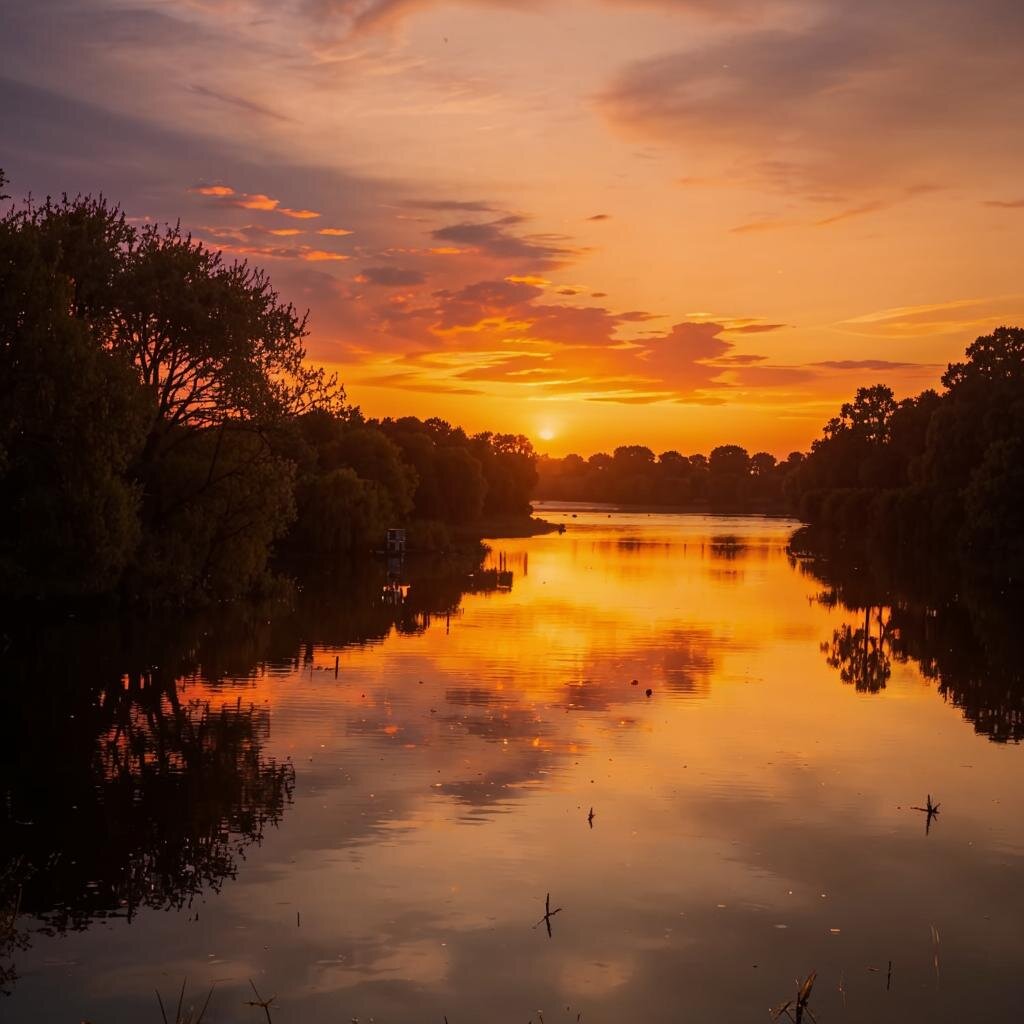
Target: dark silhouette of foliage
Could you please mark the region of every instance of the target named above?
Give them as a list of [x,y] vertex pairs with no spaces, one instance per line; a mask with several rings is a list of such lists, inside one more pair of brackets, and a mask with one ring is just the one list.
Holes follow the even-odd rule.
[[995,742],[1024,742],[1024,674],[1018,646],[1019,624],[1024,614],[1021,594],[993,588],[984,581],[966,580],[957,567],[910,546],[897,553],[842,543],[831,533],[812,526],[796,532],[789,547],[798,568],[826,586],[816,599],[826,607],[847,610],[850,615],[821,646],[826,662],[837,671],[840,680],[867,694],[884,690],[895,664],[913,661],[924,677],[935,681],[939,695],[961,710],[977,731]]
[[141,493],[128,468],[143,445],[150,409],[145,394],[136,387],[133,371],[123,355],[95,343],[84,323],[73,315],[74,291],[70,278],[57,272],[48,254],[48,241],[37,222],[13,212],[0,219],[0,481],[5,498],[0,504],[0,592],[15,596],[37,595],[78,596],[101,592],[115,585],[139,542]]
[[306,362],[307,318],[279,298],[263,270],[225,259],[174,226],[136,225],[103,197],[63,197],[11,208],[0,220],[0,481],[7,499],[0,510],[0,597],[74,598],[118,592],[132,602],[160,603],[233,598],[259,590],[272,580],[275,550],[323,560],[378,548],[389,526],[412,525],[414,538],[433,547],[447,544],[446,524],[472,527],[486,517],[528,517],[536,475],[534,450],[525,437],[486,433],[471,437],[441,419],[368,422],[346,402],[337,378]]
[[716,448],[709,457],[702,455],[685,456],[673,449],[656,456],[652,450],[643,446],[631,445],[616,448],[613,454],[598,453],[585,460],[575,453],[562,458],[541,457],[538,462],[538,497],[546,499],[616,503],[655,507],[707,508],[724,511],[786,511],[785,482],[803,457],[800,453],[793,453],[781,464],[769,453],[761,452],[751,456],[742,447],[729,445]]
[[951,364],[943,376],[944,392],[929,391],[898,402],[888,387],[860,388],[853,402],[845,404],[789,480],[788,489],[801,517],[850,542],[893,549],[910,546],[958,563],[969,572],[1016,583],[1024,576],[1024,508],[1019,499],[1024,483],[1024,329],[1003,327],[969,345],[964,362]]
[[874,693],[884,688],[891,675],[892,659],[890,651],[891,639],[891,623],[881,608],[869,607],[865,608],[863,624],[854,626],[846,624],[834,631],[831,641],[822,645],[828,664],[839,671],[841,680],[845,683],[853,684],[858,691]]
[[239,602],[208,607],[198,612],[147,617],[100,613],[56,620],[24,614],[7,618],[0,648],[0,890],[0,993],[15,982],[14,960],[35,933],[56,934],[87,927],[95,921],[131,920],[142,909],[185,909],[235,876],[247,851],[283,819],[296,785],[293,765],[269,755],[270,711],[231,693],[234,685],[270,667],[307,668],[317,647],[345,648],[379,641],[393,631],[418,635],[436,618],[458,615],[464,593],[496,591],[508,575],[482,569],[482,549],[455,557],[410,559],[406,574],[394,581],[381,561],[362,562],[343,575],[324,571],[288,602]]
[[414,417],[404,417],[396,420],[388,419],[373,424],[400,447],[404,459],[415,469],[419,479],[414,495],[413,512],[415,518],[450,523],[471,523],[482,518],[524,518],[530,515],[530,501],[537,481],[536,456],[529,440],[524,436],[484,432],[470,437],[461,429],[437,418],[422,421]]

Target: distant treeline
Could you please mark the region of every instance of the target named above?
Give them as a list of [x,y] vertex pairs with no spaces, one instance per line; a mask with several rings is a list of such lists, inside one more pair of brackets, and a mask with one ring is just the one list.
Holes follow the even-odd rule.
[[709,456],[698,454],[686,456],[673,449],[657,455],[649,448],[637,445],[616,447],[613,454],[599,453],[584,459],[574,453],[558,459],[542,455],[538,461],[539,481],[536,495],[542,499],[582,501],[688,508],[695,507],[726,511],[782,511],[786,509],[786,481],[803,459],[802,453],[794,452],[781,462],[769,453],[761,452],[751,455],[742,446],[726,445],[715,448]]
[[617,447],[613,454],[538,459],[539,498],[732,511],[788,512],[813,525],[830,543],[867,544],[892,551],[912,551],[1006,581],[1024,582],[1024,328],[1002,327],[969,345],[965,361],[950,364],[942,379],[943,391],[926,390],[916,397],[897,401],[891,388],[881,385],[859,389],[853,401],[844,404],[806,454],[795,452],[780,462],[764,451],[753,455],[735,444],[715,448],[708,457],[669,451],[659,454],[638,445]]
[[536,478],[532,446],[525,437],[486,433],[471,437],[440,419],[368,421],[348,403],[337,379],[305,361],[306,318],[279,299],[262,270],[229,263],[175,227],[135,224],[102,198],[65,198],[10,208],[0,223],[0,598],[71,598],[116,593],[131,601],[158,602],[229,598],[254,592],[272,580],[273,558],[301,558],[323,565],[346,554],[379,546],[388,527],[410,525],[414,545],[444,546],[449,525],[469,526],[485,517],[526,517]]
[[861,389],[828,424],[788,483],[788,493],[799,516],[831,539],[896,552],[911,552],[934,561],[957,562],[972,573],[1019,585],[1024,577],[1024,328],[1002,327],[970,344],[965,361],[950,364],[942,379],[944,392],[928,391],[898,402],[889,388],[880,385]]

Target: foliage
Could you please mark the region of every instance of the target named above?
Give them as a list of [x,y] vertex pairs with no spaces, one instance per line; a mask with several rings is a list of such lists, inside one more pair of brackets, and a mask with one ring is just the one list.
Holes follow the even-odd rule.
[[404,417],[396,420],[386,419],[375,425],[400,447],[403,457],[416,471],[418,479],[413,504],[415,518],[453,523],[471,523],[483,517],[528,516],[536,479],[536,456],[529,440],[524,436],[484,432],[470,437],[462,429],[436,417],[423,421],[413,417]]
[[550,499],[621,503],[657,506],[704,507],[726,510],[780,511],[785,508],[784,485],[803,456],[794,452],[781,464],[769,453],[761,452],[751,455],[741,447],[733,445],[719,446],[708,457],[701,454],[686,456],[673,449],[657,455],[648,447],[631,445],[616,448],[613,454],[598,453],[585,460],[573,453],[561,459],[542,457],[538,463],[539,477],[538,496]]
[[147,495],[149,528],[145,530],[136,556],[123,583],[130,596],[140,601],[155,593],[159,598],[183,601],[202,593],[227,599],[242,596],[260,587],[266,581],[273,543],[281,538],[294,516],[294,465],[274,453],[259,432],[247,432],[234,423],[184,435],[162,455],[158,473],[151,474]]
[[104,198],[66,197],[9,209],[0,222],[0,476],[7,499],[0,513],[0,592],[3,596],[74,597],[116,592],[133,602],[155,603],[234,598],[266,583],[278,548],[323,560],[379,547],[388,526],[416,525],[410,536],[425,544],[447,544],[445,524],[474,524],[486,515],[527,514],[536,475],[533,449],[524,437],[486,433],[473,437],[440,419],[369,422],[344,402],[344,390],[334,377],[306,362],[307,318],[279,298],[262,270],[226,260],[174,226],[137,225]]
[[41,230],[12,212],[0,220],[0,473],[5,499],[0,505],[0,592],[16,596],[85,596],[111,588],[132,556],[139,539],[139,488],[126,471],[142,447],[149,408],[145,395],[135,386],[134,374],[121,354],[94,344],[85,325],[71,314],[72,283],[52,265]]
[[885,386],[859,389],[853,402],[845,404],[790,480],[789,491],[803,518],[831,530],[841,538],[893,548],[907,544],[962,563],[973,573],[1018,582],[1024,573],[1024,520],[1019,497],[1024,490],[1024,328],[1002,327],[970,344],[964,361],[951,364],[942,379],[946,390],[940,394],[930,390],[898,402]]
[[341,555],[380,545],[389,521],[390,501],[384,488],[378,483],[361,479],[352,468],[334,468],[303,480],[298,489],[299,516],[290,540],[302,554],[313,554],[320,558],[336,559]]

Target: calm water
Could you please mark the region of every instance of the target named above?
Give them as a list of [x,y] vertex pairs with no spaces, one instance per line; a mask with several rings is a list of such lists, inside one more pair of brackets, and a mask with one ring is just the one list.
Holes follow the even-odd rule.
[[[568,526],[566,534],[494,543],[484,571],[411,567],[388,588],[381,566],[332,593],[306,594],[292,614],[225,613],[187,624],[81,624],[5,640],[3,899],[22,910],[2,949],[8,996],[0,998],[2,1021],[159,1022],[155,988],[173,1005],[183,978],[192,1004],[217,983],[206,1021],[262,1021],[250,977],[279,1022],[498,1022],[749,1021],[793,995],[794,979],[818,970],[812,1005],[819,1021],[1016,1020],[1024,1003],[1024,754],[1016,628],[936,601],[876,596],[863,574],[833,577],[786,554],[794,524],[777,520],[591,513],[545,512]],[[930,795],[942,805],[936,820],[914,809]],[[551,937],[540,919],[551,896]]]

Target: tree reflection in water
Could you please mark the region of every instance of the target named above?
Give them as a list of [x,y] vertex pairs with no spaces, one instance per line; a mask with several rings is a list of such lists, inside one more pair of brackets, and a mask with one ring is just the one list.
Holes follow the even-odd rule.
[[821,644],[827,663],[838,671],[841,681],[873,694],[884,688],[895,664],[913,661],[925,678],[936,681],[939,695],[961,710],[977,731],[993,741],[1018,743],[1024,740],[1024,667],[1019,648],[1019,623],[1024,620],[1021,594],[995,593],[951,573],[945,575],[939,565],[904,565],[872,558],[870,552],[838,549],[800,530],[791,543],[791,560],[800,570],[827,587],[816,599],[826,607],[844,609],[857,617],[834,630],[831,638]]
[[[308,664],[317,646],[336,649],[378,641],[392,631],[422,633],[434,618],[458,614],[462,594],[507,588],[512,574],[483,570],[476,553],[466,559],[430,566],[401,584],[402,601],[389,600],[385,567],[374,564],[310,585],[289,603],[270,608],[240,605],[175,620],[105,618],[22,624],[0,643],[0,889],[0,990],[8,990],[15,978],[13,958],[35,932],[54,934],[86,928],[95,919],[132,918],[141,908],[187,910],[204,892],[216,892],[235,875],[247,849],[281,821],[296,784],[293,765],[266,755],[271,726],[269,712],[231,695],[231,680],[249,678],[268,667]],[[203,700],[189,696],[202,681]]]
[[[5,904],[33,920],[33,928],[49,935],[84,928],[95,918],[131,917],[141,908],[183,909],[204,891],[218,891],[250,844],[260,842],[267,826],[279,823],[294,788],[294,768],[264,755],[263,746],[269,734],[268,712],[237,702],[218,707],[207,701],[180,701],[177,683],[161,684],[146,674],[119,679],[77,701],[40,689],[22,705],[21,735],[4,737],[5,800],[0,815],[0,858]],[[26,942],[13,914],[7,933],[8,954]]]
[[843,682],[854,684],[858,691],[874,693],[884,689],[892,671],[892,646],[893,632],[891,612],[880,607],[865,607],[863,624],[856,627],[846,624],[834,631],[831,641],[821,645],[829,666],[837,669]]

